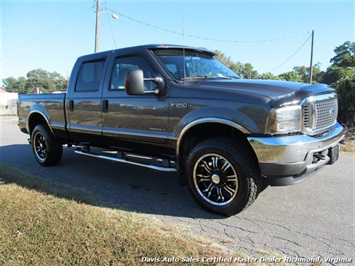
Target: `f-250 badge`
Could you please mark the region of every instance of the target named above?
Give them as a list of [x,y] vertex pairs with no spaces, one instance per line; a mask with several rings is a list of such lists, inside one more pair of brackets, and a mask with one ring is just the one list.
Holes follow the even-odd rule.
[[177,109],[187,109],[188,107],[188,103],[171,103],[171,107]]

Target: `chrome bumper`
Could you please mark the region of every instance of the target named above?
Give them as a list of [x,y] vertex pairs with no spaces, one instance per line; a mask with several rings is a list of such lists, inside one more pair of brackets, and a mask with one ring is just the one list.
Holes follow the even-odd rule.
[[337,122],[333,130],[325,136],[319,137],[314,137],[305,135],[270,137],[247,137],[258,159],[261,172],[263,175],[268,177],[270,185],[280,186],[285,185],[291,185],[302,181],[309,177],[326,164],[332,164],[338,158],[334,158],[334,149],[344,137],[344,128]]

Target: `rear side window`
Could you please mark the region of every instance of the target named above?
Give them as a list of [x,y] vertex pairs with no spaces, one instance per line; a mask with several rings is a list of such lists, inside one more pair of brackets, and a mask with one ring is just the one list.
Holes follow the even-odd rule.
[[92,61],[88,62],[84,62],[81,66],[78,77],[76,82],[75,91],[78,92],[94,92],[99,90],[99,85],[101,76],[105,61],[104,59],[100,60]]

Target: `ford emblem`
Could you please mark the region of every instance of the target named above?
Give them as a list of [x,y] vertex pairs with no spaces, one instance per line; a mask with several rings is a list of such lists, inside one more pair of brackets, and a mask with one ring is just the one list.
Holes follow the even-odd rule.
[[329,114],[331,115],[329,116],[334,116],[335,114],[335,110],[334,109],[330,109]]

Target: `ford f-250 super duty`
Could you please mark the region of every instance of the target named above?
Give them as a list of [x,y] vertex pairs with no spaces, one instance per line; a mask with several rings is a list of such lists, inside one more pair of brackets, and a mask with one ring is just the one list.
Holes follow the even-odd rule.
[[34,156],[40,165],[47,166],[55,165],[62,159],[62,145],[77,146],[75,153],[170,172],[178,171],[181,184],[187,183],[195,199],[204,207],[213,212],[229,215],[238,213],[253,203],[261,189],[264,178],[271,185],[279,186],[295,184],[304,180],[327,164],[333,164],[338,158],[339,146],[345,130],[337,121],[337,96],[334,90],[323,84],[310,84],[276,81],[242,79],[214,57],[215,53],[201,49],[172,45],[147,45],[96,53],[80,57],[74,65],[66,93],[60,94],[20,95],[18,104],[19,126],[22,132],[29,134]]

